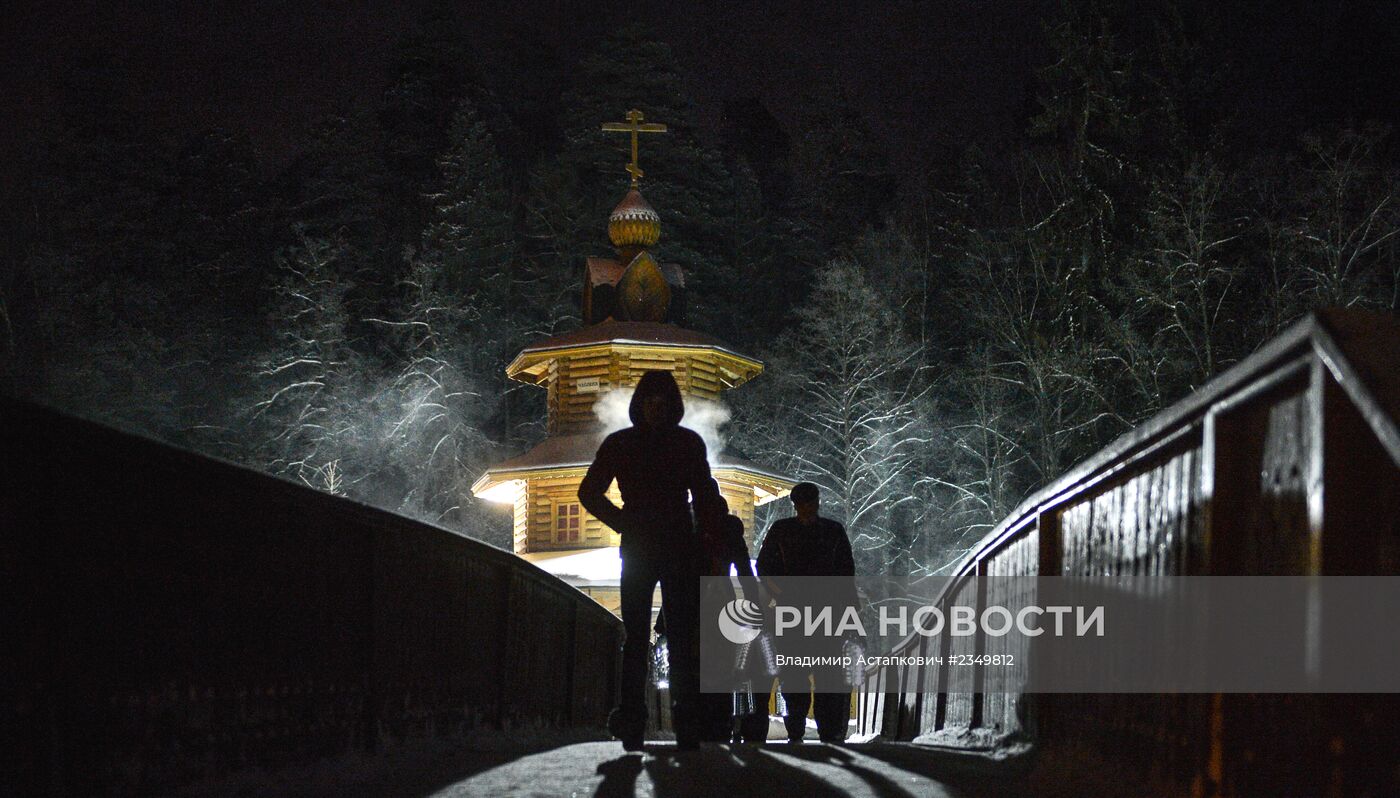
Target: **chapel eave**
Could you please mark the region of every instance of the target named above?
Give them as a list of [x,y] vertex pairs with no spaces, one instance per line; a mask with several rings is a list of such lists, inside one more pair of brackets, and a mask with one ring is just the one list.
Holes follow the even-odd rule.
[[507,373],[510,378],[530,384],[540,384],[547,378],[549,363],[563,356],[581,357],[613,350],[667,350],[682,354],[705,354],[723,369],[729,387],[737,387],[763,371],[762,361],[739,353],[717,338],[668,323],[609,320],[539,340],[523,349],[507,367]]

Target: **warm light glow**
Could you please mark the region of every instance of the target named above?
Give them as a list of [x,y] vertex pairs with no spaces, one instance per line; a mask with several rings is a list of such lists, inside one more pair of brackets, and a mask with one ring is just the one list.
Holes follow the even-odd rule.
[[537,554],[525,555],[525,558],[545,571],[568,581],[580,580],[584,582],[617,584],[620,580],[621,572],[621,561],[618,547],[605,546],[591,549],[559,552],[541,552]]
[[761,506],[778,499],[785,495],[788,491],[770,492],[758,486],[754,486],[755,502],[755,506]]
[[491,486],[476,494],[477,497],[489,502],[514,504],[524,486],[524,480],[506,480]]

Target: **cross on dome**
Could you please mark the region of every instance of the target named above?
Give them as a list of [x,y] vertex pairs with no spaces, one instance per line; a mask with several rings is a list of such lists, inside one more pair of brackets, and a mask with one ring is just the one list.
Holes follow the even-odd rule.
[[633,109],[626,112],[626,122],[603,123],[601,129],[606,132],[625,132],[631,134],[631,162],[624,168],[631,176],[631,187],[635,189],[639,184],[639,180],[643,174],[638,162],[639,150],[638,133],[663,133],[668,131],[666,125],[653,123],[643,124],[644,114],[639,110]]

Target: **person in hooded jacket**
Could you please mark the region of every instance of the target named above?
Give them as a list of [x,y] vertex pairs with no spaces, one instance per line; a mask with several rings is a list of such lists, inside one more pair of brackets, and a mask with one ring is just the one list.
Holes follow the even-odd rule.
[[[678,748],[692,748],[698,743],[700,718],[699,663],[699,579],[705,556],[695,525],[718,524],[726,506],[710,473],[705,443],[697,433],[680,425],[685,410],[678,385],[669,371],[649,371],[640,378],[628,408],[633,425],[606,436],[579,487],[578,496],[585,509],[621,535],[620,601],[625,633],[619,704],[609,719],[609,729],[629,751],[641,749],[646,717],[645,686],[650,643],[652,594],[659,582],[667,625],[673,721]],[[623,504],[619,508],[605,494],[616,479]]]

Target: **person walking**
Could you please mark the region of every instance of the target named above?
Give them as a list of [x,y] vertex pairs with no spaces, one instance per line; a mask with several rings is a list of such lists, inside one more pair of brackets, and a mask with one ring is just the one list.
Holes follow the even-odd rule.
[[[769,528],[756,560],[758,575],[775,598],[785,604],[811,606],[814,613],[823,607],[830,607],[834,618],[840,618],[846,607],[856,605],[853,553],[843,524],[819,516],[820,494],[818,486],[807,481],[794,487],[790,495],[796,516],[778,520]],[[790,743],[800,743],[805,735],[807,711],[812,708],[822,742],[844,742],[849,718],[850,690],[845,670],[838,665],[804,666],[784,665],[779,672],[780,688],[786,707],[785,724]],[[796,657],[841,657],[843,639],[814,637],[779,640],[779,652]],[[809,581],[786,577],[851,577],[848,587],[844,582],[838,591],[815,589]],[[810,675],[815,693],[815,707],[808,683]]]
[[[632,425],[605,437],[578,490],[578,498],[586,510],[621,535],[620,605],[625,632],[619,703],[609,717],[609,729],[628,751],[641,750],[646,720],[645,687],[651,632],[651,601],[659,582],[667,630],[673,724],[678,748],[689,749],[698,745],[701,717],[699,682],[699,579],[704,563],[704,551],[695,524],[716,524],[727,508],[710,473],[705,442],[696,432],[680,425],[685,411],[680,390],[670,371],[647,371],[638,382],[628,409]],[[618,507],[605,495],[616,479],[623,504]]]
[[[723,606],[738,596],[729,580],[732,574],[739,582],[745,598],[763,607],[766,603],[751,563],[745,538],[743,520],[736,515],[728,514],[721,518],[718,526],[701,528],[701,538],[706,553],[703,575],[722,579],[707,579],[702,589],[708,592],[701,606]],[[712,692],[702,695],[704,725],[702,740],[738,742],[762,742],[767,733],[768,720],[765,694],[761,713],[754,699],[752,686],[733,692]],[[740,655],[740,647],[729,653],[737,666],[742,661],[749,661],[748,671],[761,670],[756,651],[749,651],[746,657]],[[771,686],[771,672],[767,678]],[[758,642],[747,644],[758,647]]]

